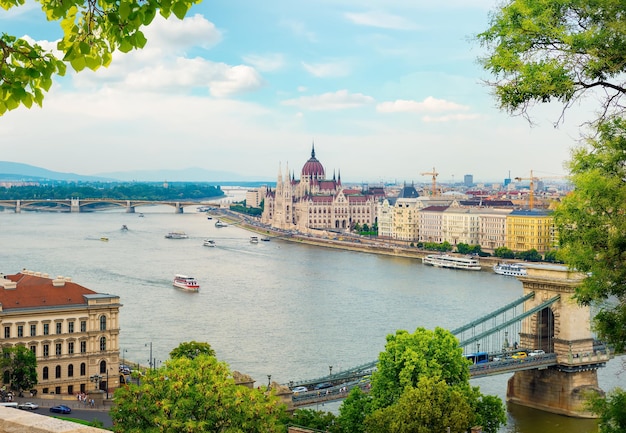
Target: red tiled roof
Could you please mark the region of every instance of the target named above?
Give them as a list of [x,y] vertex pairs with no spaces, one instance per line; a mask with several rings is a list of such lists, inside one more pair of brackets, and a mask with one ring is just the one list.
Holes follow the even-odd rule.
[[0,300],[3,310],[8,310],[14,308],[27,308],[72,305],[85,305],[87,302],[83,295],[93,295],[98,293],[70,281],[65,281],[63,286],[56,287],[52,284],[54,279],[19,273],[15,275],[7,275],[4,277],[17,283],[16,289],[6,289],[0,285]]

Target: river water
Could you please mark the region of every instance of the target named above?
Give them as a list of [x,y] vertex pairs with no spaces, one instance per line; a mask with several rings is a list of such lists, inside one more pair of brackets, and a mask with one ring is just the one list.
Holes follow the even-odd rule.
[[[417,327],[453,329],[522,296],[522,285],[515,279],[484,272],[461,272],[424,267],[418,260],[389,257],[309,246],[276,240],[254,244],[249,243],[250,233],[237,227],[216,228],[213,221],[189,207],[184,214],[176,214],[170,206],[138,208],[146,217],[118,210],[76,214],[0,212],[0,272],[11,274],[25,269],[70,277],[76,282],[95,291],[119,295],[123,304],[120,315],[120,349],[126,362],[149,364],[150,351],[158,366],[180,342],[193,340],[211,343],[220,360],[227,362],[231,368],[250,375],[260,384],[267,384],[269,374],[272,381],[283,383],[328,375],[331,365],[333,372],[375,360],[384,347],[385,337],[399,328],[414,331]],[[597,430],[595,421],[564,417],[510,405],[508,409],[509,422],[502,433],[589,433]],[[618,375],[623,358],[613,360],[599,372],[600,384],[605,391],[625,384]],[[472,380],[485,393],[505,397],[508,375]],[[200,293],[189,293],[173,288],[171,282],[177,272],[197,277],[201,285]],[[174,240],[163,238],[169,231],[185,231],[190,239]],[[202,245],[204,238],[214,239],[218,247],[209,248]],[[336,406],[328,405],[319,409],[336,410]],[[121,231],[122,224],[130,230]]]

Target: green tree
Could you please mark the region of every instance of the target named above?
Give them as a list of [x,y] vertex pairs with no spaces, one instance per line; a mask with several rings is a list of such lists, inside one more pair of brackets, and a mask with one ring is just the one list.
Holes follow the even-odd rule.
[[421,376],[416,387],[409,387],[405,389],[396,404],[377,410],[365,420],[366,431],[380,433],[402,433],[406,432],[419,433],[446,432],[446,431],[459,432],[466,431],[470,425],[473,418],[472,409],[464,393],[437,377]]
[[3,348],[2,366],[4,371],[8,371],[9,378],[12,389],[17,391],[21,395],[23,390],[31,389],[38,383],[37,376],[37,366],[36,357],[34,353],[24,346],[18,345],[19,346]]
[[538,262],[542,260],[542,256],[538,252],[536,249],[530,249],[530,250],[519,252],[515,254],[515,257],[522,260],[533,262]]
[[624,211],[626,202],[626,120],[617,118],[600,125],[598,138],[588,140],[587,146],[581,147],[575,151],[570,167],[574,191],[565,198],[555,212],[555,223],[559,232],[561,249],[557,255],[572,267],[588,275],[576,292],[577,300],[586,305],[601,303],[601,310],[594,318],[594,324],[600,338],[611,344],[620,352],[626,348],[626,215]]
[[184,357],[191,359],[195,359],[197,356],[202,355],[215,356],[215,352],[208,343],[204,343],[193,341],[187,342],[180,343],[178,347],[172,350],[169,355],[171,359],[174,359]]
[[284,416],[284,406],[278,403],[277,397],[240,385],[236,385],[231,372],[226,364],[218,361],[214,356],[201,354],[192,359],[184,356],[169,360],[159,369],[149,371],[143,376],[139,385],[131,384],[115,391],[116,406],[111,409],[110,414],[113,421],[115,432],[142,432],[177,433],[182,431],[195,432],[285,432],[284,425],[278,421]]
[[506,247],[499,247],[494,250],[494,256],[498,257],[503,258],[511,259],[515,257],[515,253],[513,251]]
[[[21,105],[30,108],[34,102],[41,107],[45,92],[49,91],[54,75],[64,75],[68,63],[76,72],[87,68],[95,70],[102,66],[106,67],[111,63],[113,51],[119,50],[124,53],[145,47],[146,39],[142,31],[142,27],[149,25],[158,13],[166,19],[173,14],[179,19],[183,19],[192,5],[201,0],[179,0],[109,1],[70,0],[61,2],[53,0],[42,0],[37,3],[42,8],[42,18],[58,22],[63,34],[61,39],[57,44],[57,49],[63,53],[63,58],[59,59],[52,53],[46,52],[38,45],[5,33],[0,33],[0,115]],[[0,7],[6,10],[17,7],[26,7],[24,0],[0,0]]]
[[491,82],[501,109],[512,114],[521,114],[529,118],[529,110],[534,104],[555,101],[562,104],[564,111],[592,90],[595,98],[603,98],[600,117],[610,117],[610,113],[622,113],[625,105],[620,101],[625,92],[626,66],[626,3],[622,1],[602,0],[510,0],[492,14],[488,29],[477,36],[477,40],[487,49],[487,55],[481,59],[484,68],[495,77]]
[[371,397],[360,389],[359,387],[354,387],[350,392],[344,402],[339,409],[339,415],[337,419],[337,431],[343,433],[365,433],[365,419],[367,415],[371,413]]
[[319,411],[311,409],[297,409],[293,414],[292,418],[289,421],[290,424],[317,430],[329,431],[333,428],[336,418],[336,416],[330,412]]
[[601,397],[594,393],[591,395],[588,406],[590,410],[600,417],[599,430],[600,433],[621,433],[626,431],[626,391],[619,389],[615,389],[606,396],[606,398]]
[[472,253],[472,247],[468,244],[464,243],[460,243],[456,245],[457,251],[460,254],[469,254],[471,251]]

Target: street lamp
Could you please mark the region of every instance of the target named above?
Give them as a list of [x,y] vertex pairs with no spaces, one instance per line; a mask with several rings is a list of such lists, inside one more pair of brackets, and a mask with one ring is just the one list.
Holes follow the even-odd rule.
[[102,378],[103,377],[97,374],[95,375],[90,376],[90,381],[94,383],[95,384],[95,388],[96,390],[99,389],[99,384]]
[[268,378],[268,382],[267,389],[270,390],[271,378],[271,374],[269,374],[267,376]]
[[332,376],[332,368],[333,368],[331,364],[329,367],[329,376]]
[[[149,368],[152,369],[153,365],[152,347],[152,342],[149,343],[150,351],[149,364]],[[145,346],[148,346],[148,344],[145,344]]]

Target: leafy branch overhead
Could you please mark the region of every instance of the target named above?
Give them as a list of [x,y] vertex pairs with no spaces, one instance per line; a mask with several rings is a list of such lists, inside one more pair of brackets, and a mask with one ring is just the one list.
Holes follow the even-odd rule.
[[598,89],[597,95],[602,101],[602,118],[608,115],[623,113],[626,107],[622,100],[626,90],[626,25],[626,2],[609,0],[594,2],[586,0],[514,0],[495,12],[491,19],[489,28],[477,36],[478,41],[487,49],[487,55],[480,60],[484,68],[495,77],[488,83],[493,87],[501,109],[513,114],[520,114],[528,117],[528,111],[535,103],[558,102],[566,109],[588,92]]
[[[60,54],[45,51],[42,47],[24,37],[20,38],[6,33],[0,33],[0,115],[21,105],[30,108],[33,103],[42,106],[44,92],[49,91],[55,75],[63,76],[66,72],[66,63],[78,72],[86,68],[96,70],[102,66],[107,67],[111,62],[113,52],[117,50],[126,53],[134,49],[142,49],[147,41],[141,29],[151,23],[158,12],[163,18],[169,18],[172,14],[182,20],[193,5],[201,0],[111,0],[72,0],[68,1],[48,0],[40,0],[41,9],[48,21],[58,21],[63,34],[56,47]],[[24,6],[25,0],[0,0],[0,7],[6,10]]]

